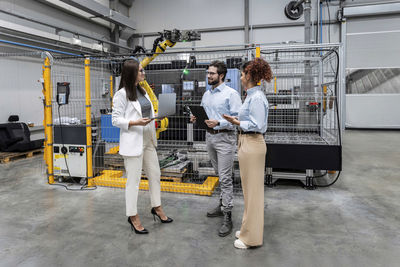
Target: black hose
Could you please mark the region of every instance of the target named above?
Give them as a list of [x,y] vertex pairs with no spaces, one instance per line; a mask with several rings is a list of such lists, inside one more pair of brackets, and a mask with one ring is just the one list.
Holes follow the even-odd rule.
[[324,176],[329,172],[327,171],[324,172],[326,173],[316,176],[312,177],[314,178],[320,178]]
[[328,187],[336,183],[341,173],[341,172],[340,170],[337,176],[334,180],[334,181],[328,184],[324,185],[319,185],[314,183],[315,186],[318,187]]

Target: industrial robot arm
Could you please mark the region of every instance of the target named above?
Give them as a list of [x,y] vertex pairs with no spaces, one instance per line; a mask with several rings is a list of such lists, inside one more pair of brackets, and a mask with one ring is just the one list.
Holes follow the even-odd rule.
[[[153,48],[150,55],[143,59],[141,62],[142,67],[144,68],[160,54],[164,53],[168,47],[172,47],[178,42],[184,42],[191,41],[200,40],[200,35],[198,32],[189,30],[185,31],[175,29],[171,31],[165,29],[163,33],[160,33],[160,37],[155,40],[153,44]],[[146,80],[140,83],[140,84],[146,91],[150,98],[152,102],[155,113],[158,113],[158,101],[152,89],[149,85]],[[156,134],[158,140],[160,132],[165,131],[168,126],[168,120],[169,119],[165,118],[157,122],[157,127]]]

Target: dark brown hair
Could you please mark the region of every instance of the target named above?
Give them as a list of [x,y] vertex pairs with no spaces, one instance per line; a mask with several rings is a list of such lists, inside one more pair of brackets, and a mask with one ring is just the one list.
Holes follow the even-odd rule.
[[126,92],[127,99],[131,101],[136,101],[138,97],[137,94],[137,88],[142,95],[145,95],[145,91],[139,84],[135,85],[137,79],[139,68],[139,62],[135,60],[128,60],[124,62],[121,75],[121,78],[119,86],[119,91],[121,88],[125,88]]
[[264,59],[260,58],[255,58],[254,60],[244,63],[241,69],[246,74],[248,74],[249,72],[251,80],[256,83],[260,82],[262,79],[268,82],[272,81],[272,71],[270,66]]
[[227,68],[225,63],[221,61],[215,60],[217,61],[210,62],[212,63],[208,66],[211,67],[216,67],[217,69],[217,71],[218,75],[222,74],[224,75],[222,79],[222,81],[224,81],[227,73]]

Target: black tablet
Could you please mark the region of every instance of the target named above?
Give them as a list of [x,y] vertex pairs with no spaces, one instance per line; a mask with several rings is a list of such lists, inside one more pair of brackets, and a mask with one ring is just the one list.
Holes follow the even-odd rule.
[[201,106],[188,105],[192,114],[196,117],[196,124],[197,124],[199,128],[206,129],[208,129],[209,128],[204,121],[209,119],[203,107]]

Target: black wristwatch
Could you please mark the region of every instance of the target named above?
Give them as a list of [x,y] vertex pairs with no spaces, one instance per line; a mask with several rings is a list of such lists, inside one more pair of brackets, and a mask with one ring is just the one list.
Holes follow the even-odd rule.
[[217,126],[220,126],[220,122],[218,120]]

